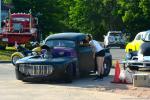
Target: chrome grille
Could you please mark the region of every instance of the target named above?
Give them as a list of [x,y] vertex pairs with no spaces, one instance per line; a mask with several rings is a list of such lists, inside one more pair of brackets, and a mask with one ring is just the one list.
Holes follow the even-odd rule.
[[52,74],[53,70],[53,66],[51,65],[38,65],[24,64],[20,64],[19,67],[19,71],[27,75],[48,75]]

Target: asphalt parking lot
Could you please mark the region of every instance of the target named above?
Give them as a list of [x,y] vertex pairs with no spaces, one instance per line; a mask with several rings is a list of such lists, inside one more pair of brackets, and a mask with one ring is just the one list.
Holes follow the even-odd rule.
[[[71,100],[69,99],[76,100],[86,99],[89,100],[110,100],[115,97],[115,100],[123,100],[127,98],[130,100],[130,99],[134,100],[139,99],[146,100],[150,100],[150,89],[146,87],[142,87],[138,88],[132,86],[132,84],[114,84],[110,82],[113,80],[114,74],[114,68],[111,69],[111,72],[109,76],[104,78],[103,81],[94,81],[93,78],[94,76],[87,77],[74,80],[73,82],[69,84],[61,83],[49,82],[51,83],[28,83],[16,80],[15,76],[14,67],[12,64],[8,63],[1,63],[0,66],[0,100],[44,100]],[[124,49],[112,48],[111,51],[114,60],[118,60],[121,59],[124,54]]]

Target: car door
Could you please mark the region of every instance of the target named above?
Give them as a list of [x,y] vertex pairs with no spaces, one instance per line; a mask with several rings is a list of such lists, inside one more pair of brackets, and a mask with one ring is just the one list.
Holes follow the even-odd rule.
[[78,45],[77,50],[78,61],[80,73],[83,73],[87,74],[91,71],[94,70],[94,62],[92,48],[88,45]]

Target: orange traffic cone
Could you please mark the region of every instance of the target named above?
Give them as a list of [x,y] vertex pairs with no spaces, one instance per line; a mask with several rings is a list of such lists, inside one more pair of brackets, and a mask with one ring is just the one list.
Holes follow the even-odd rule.
[[112,83],[120,83],[121,82],[119,77],[120,75],[120,68],[119,63],[120,62],[116,61],[115,70],[114,81],[113,79]]

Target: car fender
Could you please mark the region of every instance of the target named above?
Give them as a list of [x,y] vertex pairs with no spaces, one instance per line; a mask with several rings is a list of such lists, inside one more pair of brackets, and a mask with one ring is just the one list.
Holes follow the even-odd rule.
[[40,48],[42,47],[37,47],[33,49],[32,50],[32,51],[37,52],[39,53],[39,51],[40,53],[42,49]]
[[132,43],[128,43],[126,46],[125,51],[127,53],[132,51],[136,51],[135,48],[135,47],[134,43],[130,42]]
[[142,39],[141,41],[133,41],[127,44],[126,49],[125,47],[125,51],[126,53],[130,52],[134,52],[139,50],[142,43],[143,43]]
[[18,56],[22,58],[25,56],[20,52],[16,52],[11,55],[11,60],[13,56]]

